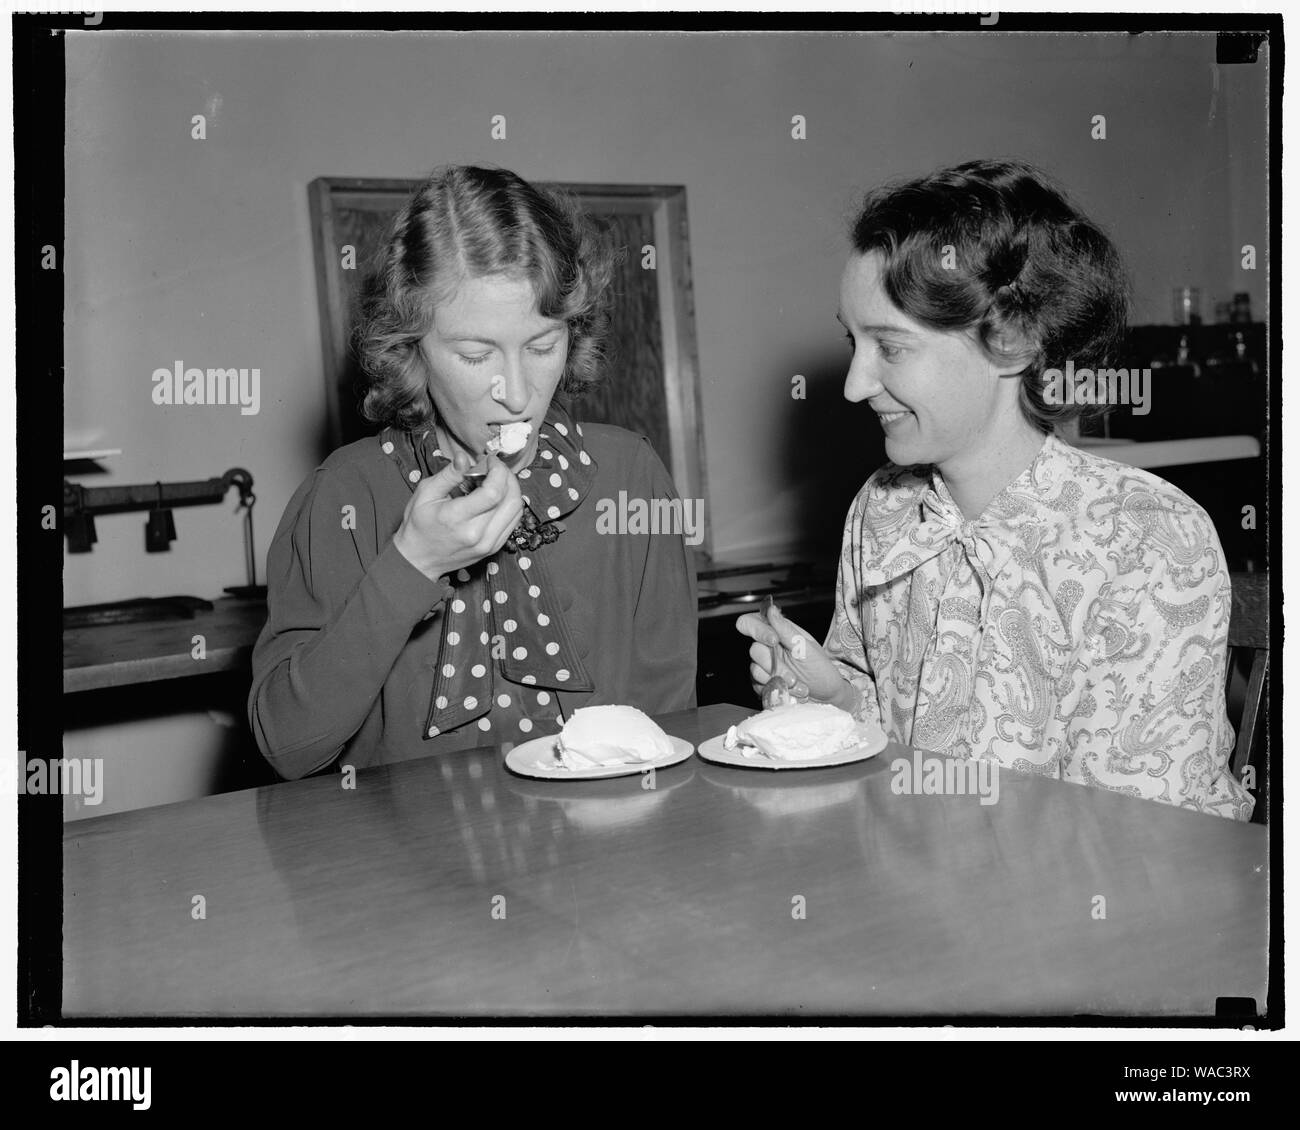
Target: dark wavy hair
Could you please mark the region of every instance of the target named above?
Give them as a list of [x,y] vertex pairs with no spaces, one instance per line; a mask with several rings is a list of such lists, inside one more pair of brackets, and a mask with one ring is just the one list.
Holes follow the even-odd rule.
[[428,388],[428,367],[419,342],[432,328],[436,304],[449,298],[464,279],[498,274],[527,278],[535,291],[540,316],[565,321],[570,331],[568,357],[558,390],[574,396],[601,378],[610,317],[610,288],[617,256],[606,235],[569,195],[531,185],[509,170],[467,166],[450,166],[436,170],[418,187],[392,223],[363,292],[353,346],[366,380],[360,412],[371,422],[411,430],[431,422],[434,411]]
[[1028,360],[1021,374],[1020,405],[1027,418],[1045,433],[1074,416],[1106,410],[1074,404],[1049,404],[1044,399],[1044,370],[1073,361],[1076,368],[1107,366],[1122,346],[1129,303],[1128,284],[1119,254],[1102,230],[1082,214],[1044,172],[1025,162],[1010,159],[972,161],[869,191],[851,227],[852,246],[858,253],[882,252],[884,289],[893,303],[916,321],[941,331],[972,331],[987,353],[999,362]]

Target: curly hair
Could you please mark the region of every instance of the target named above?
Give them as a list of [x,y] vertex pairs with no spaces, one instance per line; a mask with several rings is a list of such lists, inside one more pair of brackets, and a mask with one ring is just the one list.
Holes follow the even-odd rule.
[[610,287],[617,257],[605,234],[569,195],[531,185],[509,170],[467,166],[450,166],[434,171],[414,192],[392,222],[361,300],[360,315],[352,343],[367,381],[360,411],[371,422],[411,430],[431,422],[434,411],[428,388],[429,370],[419,342],[432,329],[436,304],[449,298],[464,279],[498,274],[529,279],[542,317],[565,321],[570,333],[568,357],[558,390],[574,396],[601,378],[610,319]]
[[1045,433],[1074,416],[1106,410],[1088,405],[1050,403],[1045,399],[1044,371],[1064,368],[1068,358],[1078,367],[1106,366],[1123,342],[1129,302],[1128,285],[1119,254],[1103,230],[1083,215],[1041,169],[1017,160],[977,160],[869,191],[851,228],[851,242],[857,253],[881,252],[884,260],[883,286],[891,301],[911,318],[936,330],[973,331],[989,357],[1015,363],[1030,355],[1021,375],[1019,404],[1027,419]]

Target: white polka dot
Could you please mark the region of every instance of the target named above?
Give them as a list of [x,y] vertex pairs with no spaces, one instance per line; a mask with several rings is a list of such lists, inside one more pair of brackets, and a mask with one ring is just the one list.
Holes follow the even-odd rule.
[[557,421],[554,425],[555,430],[562,436],[567,436],[568,432],[566,427],[564,424]]
[[431,737],[437,736],[439,732],[439,728],[436,726],[431,726],[428,731],[428,736]]
[[520,556],[518,560],[519,567],[523,570],[527,570],[531,565],[531,560],[526,556]]
[[528,592],[529,596],[535,598],[540,595],[540,588],[535,585],[529,586]]
[[508,694],[503,693],[498,696],[497,701],[498,706],[504,708],[509,706],[511,702],[510,698]]
[[452,631],[447,633],[446,638],[448,643],[453,646],[457,645],[460,641],[460,636],[458,632]]
[[485,717],[478,720],[478,726],[482,731],[486,731],[490,729],[491,725],[489,718]]
[[522,680],[523,683],[527,685],[534,685],[536,682],[536,677],[532,675],[525,675]]
[[491,608],[491,603],[488,599],[484,599],[482,607],[484,612],[489,612]]
[[570,487],[568,489],[568,493],[573,500],[579,500],[579,492],[576,488]]
[[537,694],[537,701],[539,705],[547,705],[550,701],[550,694],[544,691]]
[[408,477],[409,481],[414,482],[418,481],[421,477],[421,473],[418,469],[414,469],[409,472]]
[[453,601],[451,606],[454,613],[464,613],[466,606],[463,600],[458,598]]
[[467,582],[471,579],[468,571],[464,569],[460,569],[457,573],[457,579],[462,582]]
[[582,428],[580,424],[575,425],[578,436],[582,436],[584,434]]
[[489,634],[485,631],[480,634],[480,642],[485,645],[489,643]]
[[559,645],[553,641],[547,644],[545,649],[547,654],[553,656],[557,654],[559,650]]
[[439,695],[434,702],[438,710],[445,709],[447,705],[447,700],[446,696]]
[[445,677],[450,678],[454,676],[455,670],[454,665],[447,663],[442,669],[442,673]]
[[507,594],[503,591],[497,591],[494,597],[495,601],[499,604],[505,603],[507,599]]
[[466,697],[463,704],[466,709],[471,710],[475,709],[477,705],[477,701],[476,697],[471,695]]
[[543,458],[549,460],[553,458],[552,452],[548,451],[543,451],[541,454]]
[[583,450],[579,455],[580,462],[584,465],[589,465],[591,462],[589,455]]
[[439,448],[435,448],[433,455],[436,457],[445,457]]
[[565,723],[562,713],[558,713],[555,717],[555,721],[561,724]]
[[499,571],[499,565],[494,561],[487,564],[487,571],[489,575],[496,575]]
[[525,494],[521,495],[523,502],[527,505],[531,505],[530,498]]
[[524,718],[519,721],[519,728],[526,733],[531,731],[533,727],[533,723],[529,718]]
[[538,615],[538,624],[543,627],[548,626],[550,622],[550,617],[543,613]]
[[557,488],[562,485],[562,477],[557,473],[555,473],[550,476],[550,485]]
[[560,517],[560,512],[558,507],[554,506],[550,506],[547,510],[548,517],[555,519]]
[[569,464],[567,458],[561,455],[558,460],[561,469],[569,469]]
[[394,444],[390,441],[385,441],[382,445],[382,449],[385,454],[391,454],[394,450]]
[[512,619],[508,619],[504,621],[503,627],[506,632],[514,632],[518,626],[516,621]]
[[483,664],[476,664],[471,668],[471,673],[474,677],[479,678],[483,677],[487,671]]
[[522,479],[526,479],[530,477],[531,473],[529,469],[524,469],[518,473],[518,478]]
[[570,672],[566,669],[559,669],[556,674],[557,681],[567,681],[570,676]]
[[513,657],[517,660],[523,660],[527,658],[527,649],[521,646],[514,649],[512,653]]

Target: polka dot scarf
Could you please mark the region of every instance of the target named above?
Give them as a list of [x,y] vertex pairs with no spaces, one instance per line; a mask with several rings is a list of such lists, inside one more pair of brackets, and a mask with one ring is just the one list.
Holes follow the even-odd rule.
[[[486,740],[495,730],[498,740],[524,740],[539,727],[549,733],[562,718],[553,690],[589,692],[595,689],[565,624],[546,566],[548,543],[512,552],[505,549],[448,578],[454,590],[443,608],[443,628],[425,734],[427,740],[476,721]],[[553,403],[538,434],[538,450],[531,466],[517,472],[524,502],[536,525],[550,524],[563,531],[561,519],[579,506],[593,484],[596,465],[582,445],[581,430],[564,409]],[[451,461],[438,447],[433,430],[413,434],[388,428],[379,437],[384,451],[395,462],[412,492],[423,478],[444,469]]]

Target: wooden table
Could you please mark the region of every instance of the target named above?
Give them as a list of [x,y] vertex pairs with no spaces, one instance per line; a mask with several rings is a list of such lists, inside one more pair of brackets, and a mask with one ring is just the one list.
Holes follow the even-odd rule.
[[[975,796],[895,796],[889,762],[907,751],[894,747],[866,762],[827,770],[775,772],[717,767],[695,758],[658,774],[653,792],[637,777],[569,784],[521,779],[507,772],[494,748],[361,771],[352,791],[335,775],[77,822],[65,833],[64,1006],[66,1016],[717,1015],[1111,1014],[1212,1015],[1219,996],[1266,998],[1267,829],[1004,770],[997,805],[981,805]],[[751,711],[717,705],[659,719],[669,732],[699,743]]]
[[[200,611],[191,619],[174,619],[70,628],[64,631],[64,694],[233,670],[247,664],[257,638],[268,617],[265,600],[223,598],[215,601],[213,611]],[[195,659],[193,636],[202,635],[205,641],[205,658]]]

